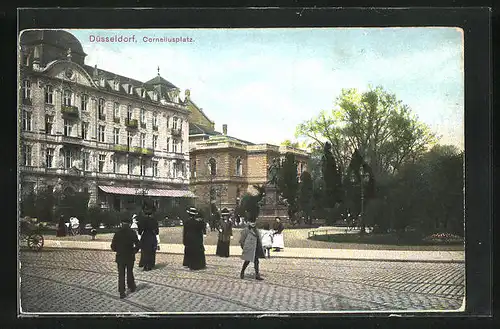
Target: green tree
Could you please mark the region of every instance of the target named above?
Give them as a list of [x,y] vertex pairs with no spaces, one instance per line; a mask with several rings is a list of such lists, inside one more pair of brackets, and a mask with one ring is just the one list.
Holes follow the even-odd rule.
[[312,219],[311,215],[313,207],[313,183],[312,178],[310,172],[305,171],[301,174],[300,181],[298,199],[299,207],[303,214],[305,220],[310,224],[312,224]]
[[340,168],[346,168],[354,151],[359,150],[360,154],[371,167],[375,177],[384,172],[396,173],[403,163],[415,161],[428,147],[436,142],[436,136],[430,132],[429,127],[418,120],[409,107],[397,99],[395,95],[385,91],[381,86],[362,93],[355,89],[343,89],[336,101],[334,109],[330,111],[323,111],[317,116],[299,125],[296,130],[296,137],[306,137],[313,143],[322,147],[327,140],[332,146],[333,156]]
[[331,144],[327,141],[324,146],[322,160],[322,175],[324,183],[323,193],[324,205],[330,214],[328,220],[333,223],[339,214],[335,209],[339,209],[339,205],[342,201],[343,197],[341,169],[337,165],[332,153]]
[[297,162],[293,153],[287,152],[281,168],[278,174],[278,184],[277,189],[278,191],[286,202],[288,215],[291,221],[294,222],[295,220],[295,215],[298,210],[297,196],[298,192],[298,181]]

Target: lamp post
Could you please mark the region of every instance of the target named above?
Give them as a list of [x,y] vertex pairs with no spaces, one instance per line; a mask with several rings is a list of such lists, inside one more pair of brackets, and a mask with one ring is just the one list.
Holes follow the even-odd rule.
[[363,234],[365,233],[364,218],[364,187],[367,182],[368,182],[369,178],[369,174],[362,168],[360,180],[360,189],[361,201],[360,222],[360,226],[361,230],[360,233]]

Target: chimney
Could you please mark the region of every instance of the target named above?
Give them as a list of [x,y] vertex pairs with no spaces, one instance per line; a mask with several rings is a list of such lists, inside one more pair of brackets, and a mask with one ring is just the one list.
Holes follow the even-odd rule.
[[223,124],[222,127],[223,131],[223,135],[227,135],[227,124]]

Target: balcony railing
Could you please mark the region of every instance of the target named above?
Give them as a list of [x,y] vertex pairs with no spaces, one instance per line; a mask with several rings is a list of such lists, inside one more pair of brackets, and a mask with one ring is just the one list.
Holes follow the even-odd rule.
[[134,147],[129,147],[129,152],[131,153],[135,153],[143,155],[152,156],[154,153],[153,149],[148,148]]
[[67,144],[74,144],[81,145],[82,143],[82,139],[81,137],[67,136],[63,135],[61,136],[57,136],[56,141],[60,143]]
[[78,116],[79,114],[78,107],[69,105],[62,105],[61,108],[62,113],[66,115],[74,116]]
[[178,128],[171,128],[171,135],[174,136],[182,136],[182,130]]
[[137,129],[138,127],[138,123],[137,119],[126,119],[125,125],[129,128],[133,129]]
[[118,145],[114,145],[113,148],[114,151],[119,152],[127,153],[129,151],[129,147],[127,145],[123,145],[117,144]]

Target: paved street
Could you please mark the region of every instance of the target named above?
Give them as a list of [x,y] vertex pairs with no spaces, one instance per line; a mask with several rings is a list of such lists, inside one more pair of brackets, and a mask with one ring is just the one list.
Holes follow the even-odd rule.
[[223,258],[207,255],[208,268],[201,271],[190,271],[182,266],[182,254],[157,254],[158,268],[149,272],[135,271],[138,290],[123,299],[118,299],[117,284],[117,271],[113,252],[94,250],[45,249],[39,253],[27,251],[21,252],[21,303],[23,312],[102,312],[109,313],[132,312],[255,312],[376,311],[456,310],[463,306],[465,263],[411,262],[401,262],[292,258],[274,258],[261,260],[261,272],[265,280],[260,282],[255,280],[252,264],[247,270],[247,277],[243,281],[238,276],[242,261],[237,257]]

